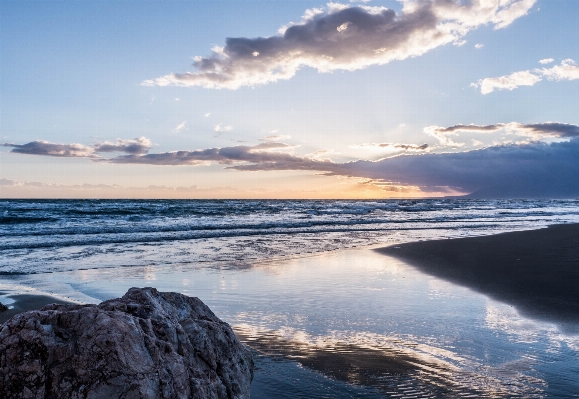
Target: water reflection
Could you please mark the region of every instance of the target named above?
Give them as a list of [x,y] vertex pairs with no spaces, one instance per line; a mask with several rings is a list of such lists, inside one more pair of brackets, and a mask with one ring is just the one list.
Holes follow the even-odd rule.
[[154,274],[154,284],[160,291],[175,291],[199,297],[221,318],[231,324],[242,339],[258,352],[258,368],[252,398],[439,397],[570,397],[579,390],[579,354],[576,339],[558,331],[555,325],[529,319],[518,314],[514,308],[438,278],[426,275],[399,261],[369,250],[352,250],[319,256],[259,264],[245,269],[205,267],[201,264],[151,268],[112,268],[105,275],[100,270],[46,274],[42,276],[18,276],[20,284],[83,297],[91,296],[94,301],[120,296],[131,286],[144,286]]

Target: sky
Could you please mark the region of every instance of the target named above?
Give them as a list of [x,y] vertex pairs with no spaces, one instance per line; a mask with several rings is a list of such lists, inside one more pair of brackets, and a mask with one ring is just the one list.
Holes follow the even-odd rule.
[[579,27],[579,2],[575,0],[386,0],[326,2],[305,0],[117,1],[46,1],[7,0],[0,2],[0,198],[412,198],[469,195],[475,197],[537,197],[574,198],[579,196]]

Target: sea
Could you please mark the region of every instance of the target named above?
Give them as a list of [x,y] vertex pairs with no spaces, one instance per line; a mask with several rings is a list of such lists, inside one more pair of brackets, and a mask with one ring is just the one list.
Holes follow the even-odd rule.
[[579,200],[507,200],[429,199],[425,200],[60,200],[0,200],[0,301],[10,304],[10,295],[17,293],[45,293],[81,303],[95,303],[123,295],[130,286],[149,286],[199,297],[223,320],[230,324],[241,340],[253,349],[257,361],[251,398],[579,398],[579,336],[570,329],[519,314],[517,309],[464,287],[425,274],[399,260],[372,250],[379,247],[423,240],[459,238],[541,228],[561,223],[579,223]]

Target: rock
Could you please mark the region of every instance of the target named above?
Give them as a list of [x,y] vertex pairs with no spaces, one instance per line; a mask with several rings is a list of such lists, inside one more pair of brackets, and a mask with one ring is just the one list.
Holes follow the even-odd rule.
[[0,312],[2,312],[8,310],[8,307],[3,304],[0,301]]
[[122,298],[105,301],[98,305],[49,305],[38,311],[31,311],[19,314],[0,326],[0,398],[7,398],[137,399],[170,398],[217,398],[238,399],[249,398],[250,385],[253,377],[253,361],[249,350],[238,341],[229,325],[217,318],[201,300],[176,293],[162,293],[153,288],[131,288]]

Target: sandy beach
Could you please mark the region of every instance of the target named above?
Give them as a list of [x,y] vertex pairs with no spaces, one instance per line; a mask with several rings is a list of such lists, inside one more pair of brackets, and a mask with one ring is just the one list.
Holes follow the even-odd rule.
[[467,287],[501,301],[514,305],[523,314],[534,318],[561,323],[579,323],[579,295],[577,289],[579,285],[579,224],[556,225],[543,229],[528,231],[506,233],[488,236],[416,242],[379,249],[379,252],[401,259],[416,267],[423,272]]

